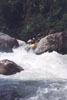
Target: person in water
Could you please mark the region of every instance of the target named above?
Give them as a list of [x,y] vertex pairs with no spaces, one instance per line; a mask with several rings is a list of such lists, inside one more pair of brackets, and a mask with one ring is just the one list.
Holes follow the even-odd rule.
[[35,38],[31,39],[30,38],[27,42],[27,46],[26,50],[29,51],[30,49],[34,50],[35,48]]
[[29,44],[34,44],[35,42],[35,38],[31,39],[30,39],[26,42]]

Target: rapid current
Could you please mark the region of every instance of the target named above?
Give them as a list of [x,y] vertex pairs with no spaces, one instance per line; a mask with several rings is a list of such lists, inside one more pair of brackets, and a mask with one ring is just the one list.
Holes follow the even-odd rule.
[[67,55],[63,55],[59,54],[56,52],[49,53],[47,52],[40,55],[38,55],[34,54],[32,50],[28,51],[30,52],[25,51],[25,49],[23,47],[19,47],[19,48],[12,50],[15,52],[11,53],[0,53],[0,60],[5,59],[11,60],[18,64],[19,65],[24,68],[24,71],[21,72],[13,75],[8,76],[0,75],[0,100],[67,100]]

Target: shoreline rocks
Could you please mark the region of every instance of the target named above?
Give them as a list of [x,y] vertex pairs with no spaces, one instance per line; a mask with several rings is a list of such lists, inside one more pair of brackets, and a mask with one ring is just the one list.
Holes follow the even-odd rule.
[[12,52],[12,49],[18,47],[19,46],[17,40],[15,38],[11,37],[8,35],[1,32],[0,33],[0,52]]
[[59,33],[51,34],[41,39],[38,44],[37,47],[34,52],[36,53],[34,54],[41,54],[48,51],[48,52],[57,51],[59,53],[63,54],[67,54],[67,33],[65,32],[57,32]]
[[18,65],[14,62],[7,59],[3,59],[5,60],[1,60],[0,63],[0,74],[5,75],[11,75],[16,73],[19,72],[23,71],[24,69]]

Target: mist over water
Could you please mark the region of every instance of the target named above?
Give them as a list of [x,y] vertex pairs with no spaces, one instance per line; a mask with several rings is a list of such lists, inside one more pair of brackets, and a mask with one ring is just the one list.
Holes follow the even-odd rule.
[[49,53],[48,52],[41,54],[43,55],[35,55],[31,49],[29,52],[25,51],[26,50],[22,47],[19,47],[19,48],[12,50],[15,52],[11,53],[0,53],[0,60],[4,59],[8,59],[13,61],[24,68],[24,71],[21,72],[13,75],[8,76],[2,75],[0,75],[0,99],[3,100],[67,100],[67,55],[63,55],[59,54],[58,53],[54,51],[55,52]]

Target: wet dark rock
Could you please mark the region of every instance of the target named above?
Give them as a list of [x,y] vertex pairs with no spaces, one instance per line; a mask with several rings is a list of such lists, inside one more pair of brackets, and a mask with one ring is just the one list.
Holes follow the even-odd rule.
[[39,42],[37,47],[34,52],[37,54],[39,54],[43,53],[47,51],[52,52],[52,51],[56,51],[62,54],[67,54],[67,33],[65,32],[57,32],[59,33],[51,34],[41,39],[40,42]]
[[11,75],[21,71],[24,70],[24,69],[12,61],[5,59],[6,60],[1,60],[0,63],[0,74],[7,75]]
[[12,52],[12,49],[18,47],[18,43],[16,39],[12,37],[11,37],[8,35],[1,32],[0,33],[0,51],[3,52]]

